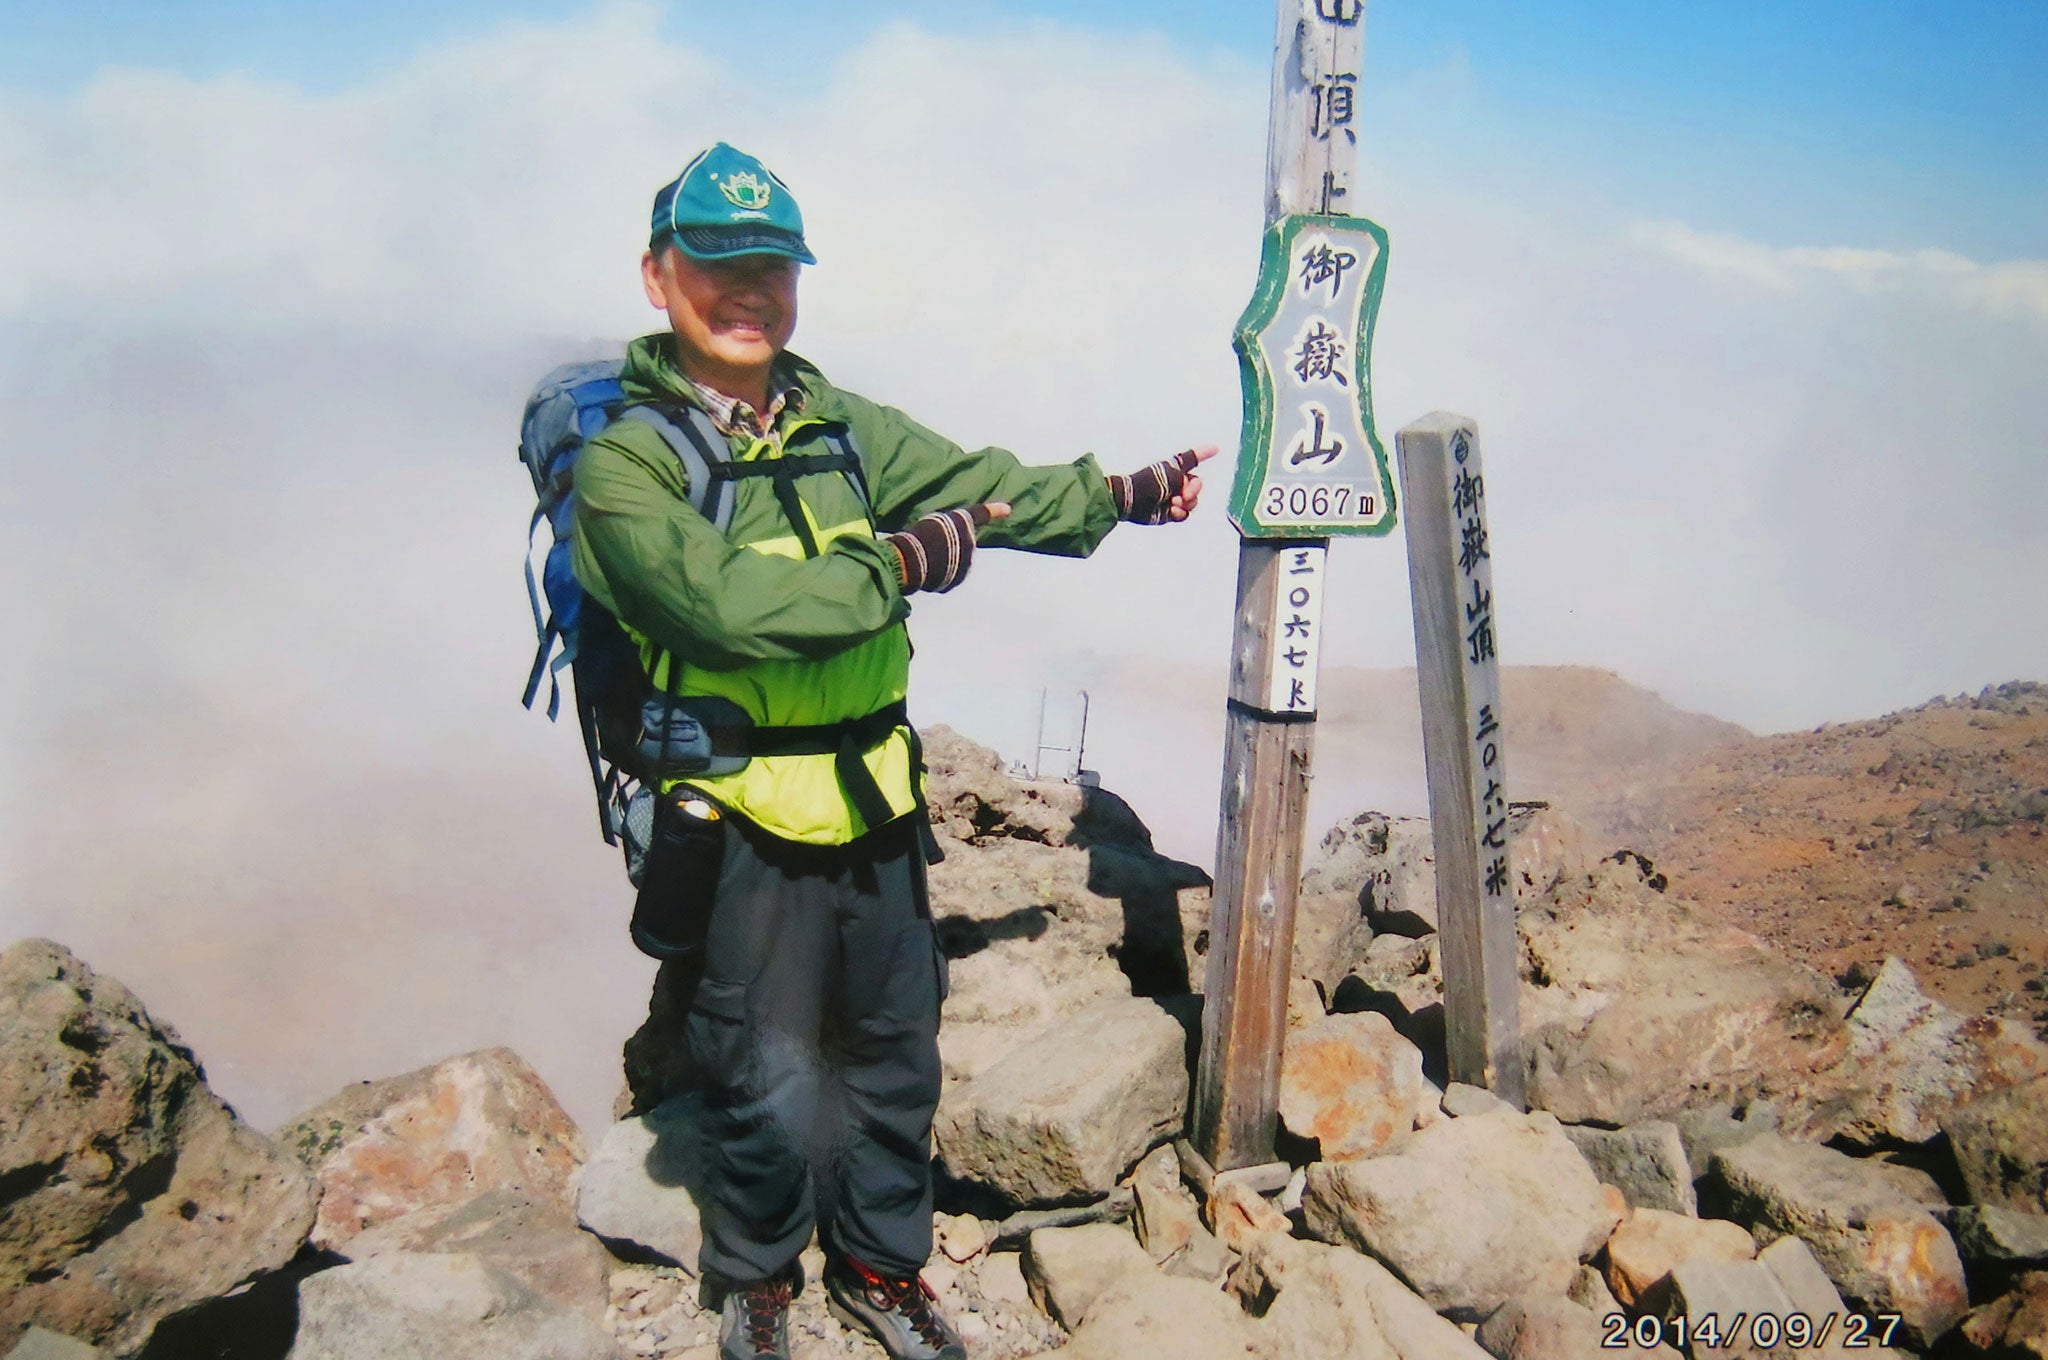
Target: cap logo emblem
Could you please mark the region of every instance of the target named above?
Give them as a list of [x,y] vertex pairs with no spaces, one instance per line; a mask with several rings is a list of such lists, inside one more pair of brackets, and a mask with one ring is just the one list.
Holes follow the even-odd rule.
[[752,211],[764,209],[772,197],[772,190],[769,184],[763,181],[750,172],[742,172],[729,176],[718,185],[725,198],[739,208]]

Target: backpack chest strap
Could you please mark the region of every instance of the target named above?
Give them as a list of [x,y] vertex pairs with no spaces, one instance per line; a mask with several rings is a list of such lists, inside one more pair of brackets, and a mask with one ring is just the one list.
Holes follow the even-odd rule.
[[819,545],[794,484],[797,478],[835,471],[845,476],[872,525],[871,500],[859,452],[844,429],[830,429],[822,436],[833,452],[820,454],[793,454],[735,462],[727,440],[704,411],[694,406],[644,403],[628,407],[619,418],[636,419],[654,428],[682,464],[691,504],[723,533],[728,531],[733,513],[735,484],[741,479],[771,478],[776,499],[807,558],[819,555]]

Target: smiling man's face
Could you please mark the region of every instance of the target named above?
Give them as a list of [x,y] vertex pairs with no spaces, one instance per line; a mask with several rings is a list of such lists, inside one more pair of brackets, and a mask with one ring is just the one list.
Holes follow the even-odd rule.
[[751,254],[716,260],[697,260],[670,245],[642,256],[643,280],[649,302],[667,313],[678,344],[678,358],[687,374],[730,395],[755,400],[766,382],[769,366],[787,345],[796,324],[798,261],[779,254]]

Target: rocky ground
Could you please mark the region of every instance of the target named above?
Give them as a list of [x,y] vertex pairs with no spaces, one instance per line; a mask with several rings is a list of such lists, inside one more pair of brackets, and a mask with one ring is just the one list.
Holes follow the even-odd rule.
[[[928,1281],[981,1360],[1163,1356],[1244,1360],[1581,1360],[1616,1347],[1710,1356],[1879,1353],[2048,1359],[2048,1050],[2021,1013],[1954,1005],[1879,933],[1842,942],[1856,968],[1816,967],[1740,925],[1675,839],[1661,861],[1546,806],[1519,805],[1512,819],[1527,1113],[1444,1077],[1442,987],[1428,823],[1360,812],[1317,837],[1303,875],[1280,1098],[1280,1166],[1217,1174],[1175,1150],[1185,1119],[1209,944],[1207,879],[1158,852],[1132,811],[1105,791],[1012,781],[992,754],[939,729],[929,734],[934,820],[949,857],[933,871],[934,909],[953,978],[943,1029],[945,1084],[934,1132],[940,1208]],[[266,1136],[214,1097],[193,1054],[125,988],[46,940],[0,951],[0,1348],[19,1360],[610,1360],[713,1356],[716,1324],[696,1266],[697,1108],[674,1043],[682,998],[664,976],[632,1041],[614,1121],[586,1137],[517,1054],[490,1049],[344,1089]],[[1969,772],[2001,764],[1988,744],[1971,760],[1895,766],[1892,783],[1936,778],[1893,830],[1900,863],[1948,838],[2039,825],[2026,794]],[[815,1284],[798,1296],[793,1333],[802,1360],[880,1355],[829,1318]],[[1907,715],[1876,740],[1960,716],[1965,731],[2017,737],[2033,713],[1978,707]],[[1754,830],[1742,888],[1779,881],[1762,849],[1784,833],[1782,799]],[[1716,741],[1700,764],[1766,782],[1748,743]],[[2031,690],[1986,699],[2030,709]]]
[[1930,994],[1961,1010],[2030,1017],[2048,1031],[2048,714],[2048,685],[2016,681],[1869,720],[1718,745],[1641,781],[1624,799],[1588,800],[1587,819],[1646,851],[1670,875],[1672,890],[1831,976],[1869,966],[1890,953],[1907,961]]

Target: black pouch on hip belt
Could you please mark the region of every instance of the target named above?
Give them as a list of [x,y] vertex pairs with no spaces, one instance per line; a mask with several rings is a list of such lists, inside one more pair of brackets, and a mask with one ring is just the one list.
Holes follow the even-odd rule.
[[689,960],[702,956],[724,858],[728,824],[722,809],[694,789],[682,788],[655,798],[653,826],[643,865],[631,925],[632,942],[642,953],[663,961]]

